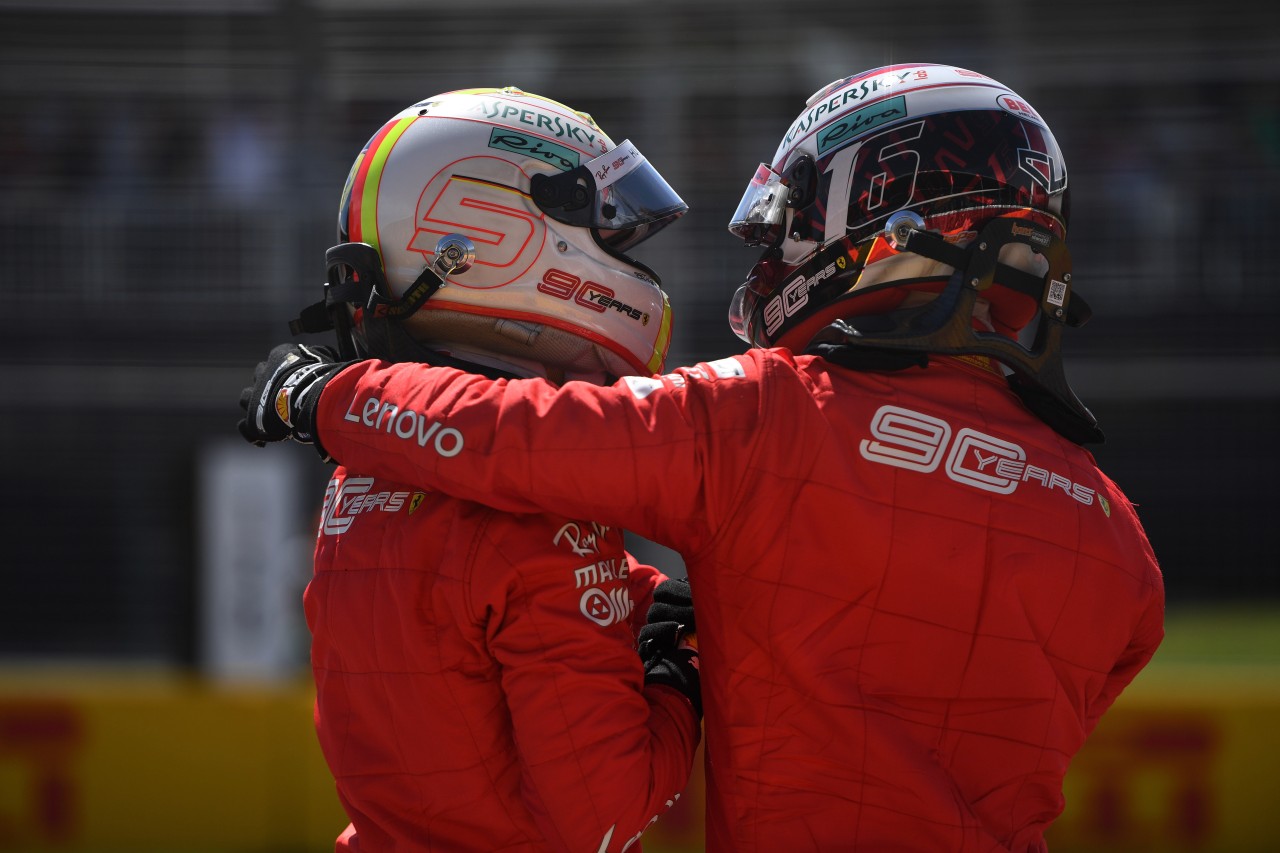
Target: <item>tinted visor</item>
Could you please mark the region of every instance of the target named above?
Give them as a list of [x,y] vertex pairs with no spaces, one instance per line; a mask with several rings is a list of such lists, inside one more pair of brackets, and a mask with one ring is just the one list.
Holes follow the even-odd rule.
[[729,309],[729,323],[734,333],[745,342],[754,346],[767,346],[763,340],[756,338],[754,324],[758,305],[772,295],[777,287],[781,271],[780,250],[771,249],[766,252],[749,273],[745,281],[734,294]]
[[748,329],[755,306],[758,297],[744,284],[738,288],[731,301],[728,316],[730,326],[735,335],[746,343],[754,345]]
[[685,213],[689,208],[634,145],[628,139],[611,150],[570,171],[554,175],[538,174],[532,178],[532,196],[539,208],[556,220],[570,225],[595,229],[603,243],[621,253],[643,241]]
[[783,177],[762,162],[753,176],[729,223],[728,230],[750,245],[775,245],[779,242],[785,222],[788,194],[788,190]]

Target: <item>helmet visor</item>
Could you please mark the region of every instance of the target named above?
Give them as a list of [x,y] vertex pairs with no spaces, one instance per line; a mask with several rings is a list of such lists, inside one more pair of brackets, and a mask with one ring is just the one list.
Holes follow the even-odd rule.
[[732,298],[728,314],[728,318],[731,329],[738,338],[749,344],[753,344],[748,329],[748,325],[757,298],[755,294],[751,292],[748,286],[744,284],[739,287]]
[[623,252],[648,238],[686,212],[689,208],[633,143],[627,139],[610,151],[596,157],[576,169],[553,176],[536,175],[533,196],[540,208],[554,219],[575,226],[596,229],[603,242],[616,251]]
[[780,240],[785,222],[788,193],[783,177],[763,162],[757,169],[730,220],[728,230],[750,245],[776,245]]
[[765,342],[756,335],[756,313],[761,302],[770,298],[777,288],[780,270],[779,250],[771,249],[766,252],[748,274],[747,278],[734,294],[729,309],[729,323],[732,330],[741,340],[754,346],[767,346]]

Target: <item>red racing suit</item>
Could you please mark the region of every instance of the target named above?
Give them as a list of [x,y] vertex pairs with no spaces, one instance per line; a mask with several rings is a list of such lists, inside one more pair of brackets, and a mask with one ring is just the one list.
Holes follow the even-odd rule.
[[361,468],[339,467],[326,491],[315,556],[315,571],[304,596],[317,692],[315,719],[319,740],[351,824],[337,841],[337,851],[623,851],[678,796],[689,776],[700,734],[690,700],[672,688],[645,685],[633,638],[664,575],[626,554],[620,530],[544,514],[511,515],[382,477],[357,476]]
[[1133,507],[1087,451],[1059,436],[1027,410],[991,366],[943,357],[900,372],[859,372],[784,350],[753,350],[660,377],[624,379],[610,387],[493,380],[421,365],[361,362],[336,375],[321,395],[317,425],[320,441],[339,460],[512,511],[556,511],[620,526],[678,550],[685,558],[697,614],[705,718],[708,851],[728,853],[849,850],[1044,851],[1044,830],[1064,807],[1062,783],[1070,761],[1107,708],[1152,655],[1163,636],[1164,582]]

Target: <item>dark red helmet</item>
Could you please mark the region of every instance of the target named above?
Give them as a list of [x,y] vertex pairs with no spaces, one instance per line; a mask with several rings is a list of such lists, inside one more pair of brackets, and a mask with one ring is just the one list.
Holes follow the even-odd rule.
[[[962,246],[993,218],[1014,215],[1064,238],[1068,219],[1067,173],[1063,157],[1047,125],[1026,101],[1002,84],[979,73],[944,65],[920,64],[885,67],[836,81],[815,94],[787,131],[771,163],[760,165],[728,227],[749,245],[765,245],[765,253],[733,300],[729,317],[735,333],[752,345],[803,348],[815,333],[833,319],[894,309],[912,289],[937,289],[945,274],[917,257],[905,258],[883,234],[889,216],[906,210],[921,217],[924,228]],[[1011,334],[1032,319],[1036,301],[1003,293],[993,300],[997,328]]]

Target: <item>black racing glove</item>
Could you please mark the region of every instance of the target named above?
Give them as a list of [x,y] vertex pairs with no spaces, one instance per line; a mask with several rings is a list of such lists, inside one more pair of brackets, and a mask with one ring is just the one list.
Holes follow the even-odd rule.
[[689,581],[685,578],[671,578],[660,583],[654,590],[653,602],[647,613],[646,621],[651,623],[674,621],[683,626],[683,635],[691,638],[697,630]]
[[702,716],[698,653],[695,647],[686,642],[679,623],[672,621],[648,623],[640,631],[638,637],[638,648],[645,672],[644,680],[646,684],[661,684],[674,688],[689,698],[698,717]]
[[247,414],[237,425],[244,439],[258,446],[291,438],[301,443],[312,444],[326,461],[330,459],[317,440],[315,425],[316,411],[321,391],[327,382],[352,362],[337,362],[337,352],[328,347],[282,344],[271,350],[267,360],[257,365],[252,384],[242,390],[240,404]]

